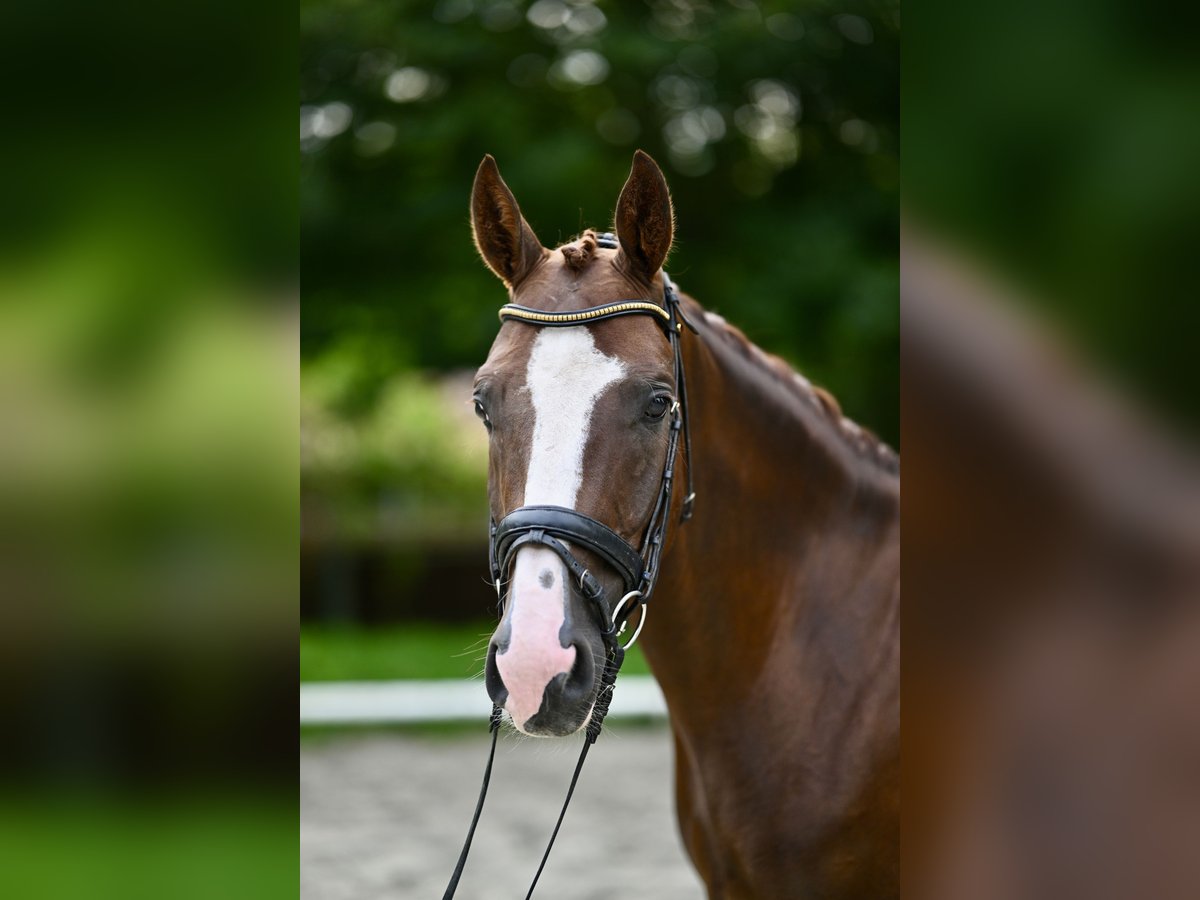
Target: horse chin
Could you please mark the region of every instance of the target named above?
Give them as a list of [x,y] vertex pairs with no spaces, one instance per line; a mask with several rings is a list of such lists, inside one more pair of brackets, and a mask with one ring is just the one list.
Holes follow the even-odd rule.
[[591,720],[594,707],[595,693],[585,704],[563,709],[548,709],[544,706],[538,713],[521,723],[512,720],[514,727],[523,734],[534,737],[555,738],[569,736],[583,730]]

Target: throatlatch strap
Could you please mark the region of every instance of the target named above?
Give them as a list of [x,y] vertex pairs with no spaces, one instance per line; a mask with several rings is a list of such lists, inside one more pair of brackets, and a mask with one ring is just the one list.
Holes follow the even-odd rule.
[[474,834],[481,815],[490,781],[502,712],[499,707],[494,706],[490,718],[490,729],[492,736],[491,745],[480,791],[473,817],[457,863],[442,899],[451,900],[454,896],[468,857]]

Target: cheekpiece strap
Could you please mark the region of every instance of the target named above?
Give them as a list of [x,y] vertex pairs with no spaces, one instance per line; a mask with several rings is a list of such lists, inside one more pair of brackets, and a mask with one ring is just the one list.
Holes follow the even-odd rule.
[[698,333],[696,328],[684,314],[678,293],[672,280],[664,270],[662,274],[664,285],[664,300],[669,313],[671,324],[668,333],[674,350],[675,375],[679,401],[683,410],[682,421],[687,490],[681,509],[681,522],[687,522],[692,517],[695,498],[693,465],[691,449],[690,420],[687,414],[688,406],[686,379],[681,348],[679,344],[683,323],[694,333]]

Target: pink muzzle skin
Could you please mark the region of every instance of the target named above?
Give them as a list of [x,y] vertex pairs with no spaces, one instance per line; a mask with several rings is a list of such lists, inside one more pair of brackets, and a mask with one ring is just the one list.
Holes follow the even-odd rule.
[[564,624],[566,595],[564,588],[565,569],[560,559],[551,551],[542,547],[527,546],[517,550],[505,617],[510,623],[509,642],[505,651],[496,655],[495,662],[507,692],[504,708],[511,716],[518,729],[524,731],[523,725],[539,711],[546,687],[555,677],[571,672],[576,659],[576,650],[573,646],[564,648],[560,641],[560,632]]

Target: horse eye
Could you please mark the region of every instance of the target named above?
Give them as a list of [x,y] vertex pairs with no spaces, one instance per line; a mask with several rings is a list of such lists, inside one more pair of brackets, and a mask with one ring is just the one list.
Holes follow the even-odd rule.
[[646,407],[645,414],[649,419],[660,419],[664,417],[670,406],[670,398],[665,395],[659,394],[652,397]]
[[492,424],[487,412],[481,401],[477,397],[474,400],[474,409],[475,413],[489,431],[491,430]]

